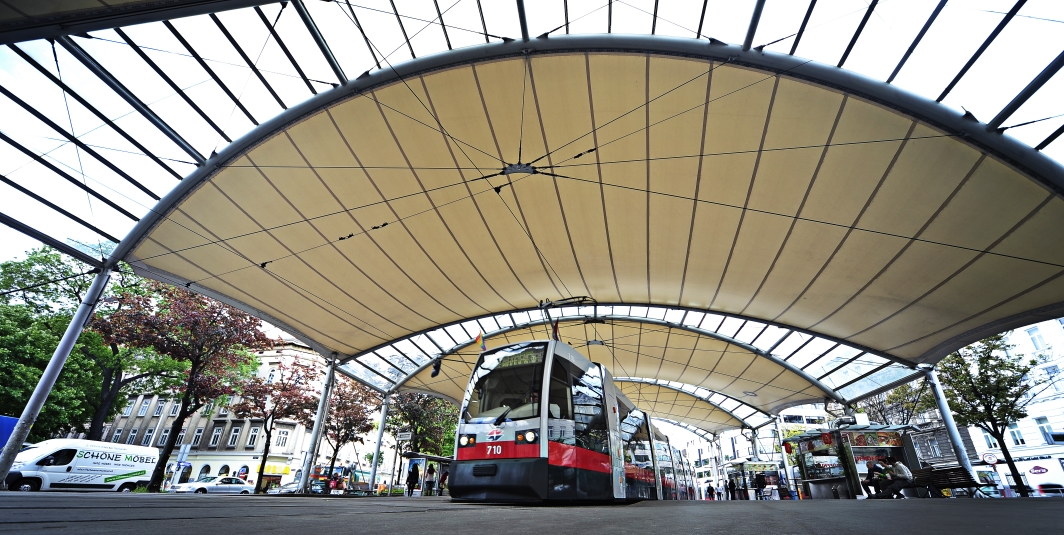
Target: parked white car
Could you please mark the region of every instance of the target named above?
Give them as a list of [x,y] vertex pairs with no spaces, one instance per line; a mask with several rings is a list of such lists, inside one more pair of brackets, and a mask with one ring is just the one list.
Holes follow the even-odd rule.
[[235,477],[225,477],[205,476],[196,481],[171,486],[168,492],[174,493],[219,494],[251,494],[254,490],[254,486],[239,478]]
[[33,445],[18,453],[6,481],[9,489],[23,491],[56,490],[97,491],[132,491],[139,485],[146,485],[158,459],[158,450],[154,448],[77,439],[51,439]]

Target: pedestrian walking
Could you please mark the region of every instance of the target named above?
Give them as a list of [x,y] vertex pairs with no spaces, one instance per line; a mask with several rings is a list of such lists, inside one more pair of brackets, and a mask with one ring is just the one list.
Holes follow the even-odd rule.
[[420,479],[420,471],[416,463],[411,463],[411,467],[409,471],[408,471],[406,483],[407,485],[407,495],[408,497],[412,496],[414,489],[418,483]]
[[736,487],[734,479],[730,479],[727,485],[729,497],[727,498],[730,500],[736,500]]

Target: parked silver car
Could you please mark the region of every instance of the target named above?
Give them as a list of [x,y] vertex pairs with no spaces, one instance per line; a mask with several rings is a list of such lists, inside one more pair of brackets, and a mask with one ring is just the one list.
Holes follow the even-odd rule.
[[236,477],[223,477],[205,476],[196,481],[175,485],[170,488],[168,492],[174,493],[219,494],[251,494],[254,489],[253,485],[249,484],[245,481]]

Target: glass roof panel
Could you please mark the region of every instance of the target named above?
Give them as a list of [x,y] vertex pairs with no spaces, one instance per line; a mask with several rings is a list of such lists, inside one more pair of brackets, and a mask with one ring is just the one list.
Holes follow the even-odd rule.
[[839,392],[848,399],[852,399],[865,393],[887,385],[893,382],[908,378],[911,380],[919,379],[924,373],[912,370],[906,367],[897,364],[893,364],[866,378],[860,380],[848,386],[842,388]]
[[[889,362],[884,358],[869,354],[864,354],[836,371],[825,377],[821,381],[831,387],[836,389],[877,370],[884,365]],[[904,368],[908,370],[911,368]]]

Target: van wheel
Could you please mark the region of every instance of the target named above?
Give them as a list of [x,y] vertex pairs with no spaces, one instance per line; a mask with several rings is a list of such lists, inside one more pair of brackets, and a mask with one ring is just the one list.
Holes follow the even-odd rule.
[[200,488],[195,491],[195,494],[206,494],[207,492],[208,491],[204,488]]
[[26,492],[35,492],[40,490],[41,484],[39,480],[33,479],[20,479],[10,486],[10,490]]
[[130,493],[134,491],[136,487],[136,485],[132,483],[128,483],[121,485],[118,490],[120,492],[126,493]]

